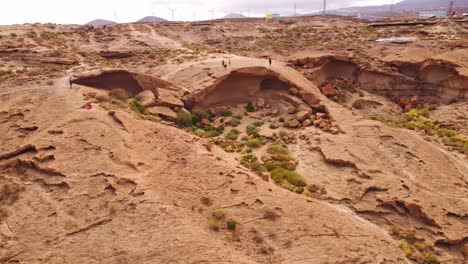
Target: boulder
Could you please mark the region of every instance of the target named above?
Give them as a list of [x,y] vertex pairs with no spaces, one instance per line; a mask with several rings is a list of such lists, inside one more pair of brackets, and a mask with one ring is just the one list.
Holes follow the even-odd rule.
[[175,96],[175,94],[169,90],[165,89],[158,89],[158,92],[159,96],[157,101],[157,105],[159,106],[163,106],[172,108],[176,107],[180,107],[180,108],[184,107],[184,102],[183,104],[182,100]]
[[307,111],[310,114],[312,114],[312,109],[308,106],[304,104],[302,104],[298,106],[297,111],[299,112],[303,111]]
[[303,122],[302,124],[304,128],[305,127],[311,126],[312,122],[312,121],[308,119],[304,121]]
[[293,120],[288,121],[288,126],[292,128],[296,128],[300,126],[300,122],[296,119],[291,119]]
[[321,89],[322,92],[325,96],[330,97],[338,96],[339,94],[334,88],[331,84],[326,84],[328,85],[323,86]]
[[258,98],[256,102],[256,106],[260,108],[265,108],[266,102],[265,103],[265,99],[262,98]]
[[301,111],[297,113],[296,116],[295,116],[298,121],[303,122],[307,120],[310,116],[310,113],[307,111]]
[[167,107],[161,106],[155,106],[157,107],[152,107],[148,108],[150,114],[159,116],[166,119],[173,121],[176,121],[177,119],[177,113],[175,112],[171,109]]
[[201,123],[205,126],[210,126],[211,124],[210,120],[209,120],[205,118],[201,120]]
[[152,107],[156,106],[156,98],[153,92],[149,90],[146,90],[139,93],[135,96],[135,99],[139,100],[145,107]]

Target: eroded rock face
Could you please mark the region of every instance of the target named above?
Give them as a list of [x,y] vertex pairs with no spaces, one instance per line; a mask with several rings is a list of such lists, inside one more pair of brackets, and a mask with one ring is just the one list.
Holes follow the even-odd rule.
[[151,90],[146,90],[139,93],[135,96],[135,99],[139,100],[145,107],[152,107],[156,106],[156,98],[154,94]]
[[[199,262],[210,261],[236,263],[269,263],[273,258],[280,263],[301,262],[311,256],[318,262],[345,262],[351,259],[361,262],[384,261],[403,263],[404,257],[390,236],[349,212],[322,201],[294,194],[262,179],[239,165],[236,161],[221,153],[206,151],[203,140],[176,128],[140,119],[125,110],[107,112],[97,108],[90,111],[80,109],[80,96],[71,93],[52,96],[47,90],[39,90],[33,98],[28,94],[12,93],[12,98],[0,105],[0,123],[0,133],[7,136],[0,137],[0,184],[18,185],[24,187],[17,194],[15,201],[8,204],[2,203],[1,208],[9,212],[5,218],[1,218],[0,234],[5,242],[0,250],[3,260],[9,262],[23,261],[33,263],[48,259],[48,263],[77,263],[98,261],[103,263],[188,261]],[[227,219],[234,219],[239,223],[235,231],[231,230],[235,240],[226,237],[227,230],[223,224],[219,233],[209,229],[213,211],[224,207]],[[54,247],[47,247],[48,241],[55,241]],[[152,108],[157,114],[160,109]],[[28,111],[33,106],[36,111]],[[129,239],[132,235],[139,239]]]
[[178,107],[180,108],[185,106],[181,99],[178,98],[175,93],[169,90],[165,89],[158,89],[158,94],[157,105],[162,106],[173,108]]
[[[313,82],[320,86],[328,80],[339,78],[343,78],[356,80],[361,89],[397,100],[401,97],[410,97],[416,95],[427,97],[438,97],[444,100],[467,98],[468,77],[451,58],[450,60],[443,56],[437,57],[437,59],[423,59],[420,61],[411,61],[391,60],[387,58],[382,63],[390,68],[374,69],[370,69],[369,65],[350,58],[329,55],[317,58],[304,58],[291,61],[298,67],[301,68],[308,67],[305,71],[306,76]],[[329,86],[323,86],[323,93],[327,96],[333,97],[337,93]]]
[[171,121],[176,121],[177,119],[177,114],[171,108],[162,106],[158,106],[154,107],[151,107],[148,109],[151,114],[155,115],[160,116]]
[[135,73],[120,69],[95,69],[97,70],[86,71],[74,75],[71,79],[72,83],[95,88],[108,90],[117,89],[115,88],[123,89],[133,96],[145,90],[150,90],[156,95],[158,95],[158,88],[164,88],[172,86],[168,82],[152,76]]

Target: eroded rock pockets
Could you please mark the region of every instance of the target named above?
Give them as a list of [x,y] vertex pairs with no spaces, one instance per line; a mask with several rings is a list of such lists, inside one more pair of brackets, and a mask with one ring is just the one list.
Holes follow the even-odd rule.
[[139,93],[146,90],[151,90],[157,97],[158,93],[157,88],[164,88],[169,89],[172,85],[168,82],[152,76],[136,73],[121,69],[98,69],[100,70],[90,71],[75,75],[71,79],[72,83],[94,88],[110,91],[123,90],[131,97],[133,97]]
[[385,62],[379,62],[382,67],[378,70],[370,64],[364,64],[350,57],[336,56],[332,55],[315,58],[306,58],[296,59],[291,61],[295,67],[301,69],[305,76],[315,84],[321,86],[336,79],[341,78],[352,80],[363,90],[387,97],[396,101],[401,97],[418,95],[418,96],[431,98],[441,102],[446,102],[455,99],[464,99],[468,98],[468,77],[459,72],[459,66],[451,62],[440,60],[430,59],[417,63],[397,61]]
[[192,94],[190,100],[185,100],[188,107],[200,107],[205,108],[219,106],[233,106],[240,104],[252,102],[262,97],[268,104],[275,105],[278,101],[283,101],[294,106],[304,103],[317,110],[326,111],[325,106],[321,104],[317,96],[296,84],[279,73],[263,67],[249,67],[232,71],[232,72],[217,79],[214,83],[198,93]]

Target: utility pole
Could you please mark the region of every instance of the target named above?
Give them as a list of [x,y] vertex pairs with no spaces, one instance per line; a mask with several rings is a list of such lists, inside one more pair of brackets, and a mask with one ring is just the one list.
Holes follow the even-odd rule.
[[171,12],[172,16],[172,21],[174,21],[174,13],[175,9],[169,8]]
[[394,0],[391,0],[390,12],[390,16],[393,16],[394,4]]
[[208,11],[210,12],[208,13],[211,13],[211,19],[214,20],[214,9],[212,9]]
[[193,21],[196,21],[196,14],[194,10],[193,13]]
[[296,17],[296,11],[297,7],[295,2],[294,7],[294,17]]
[[323,3],[323,16],[326,17],[326,12],[327,4],[327,0],[324,0]]
[[454,2],[455,1],[450,1],[449,8],[447,13],[447,17],[450,18],[452,15],[453,8]]
[[117,13],[114,9],[114,17],[116,23],[118,20]]
[[248,8],[247,12],[247,16],[249,19],[250,15],[250,8]]

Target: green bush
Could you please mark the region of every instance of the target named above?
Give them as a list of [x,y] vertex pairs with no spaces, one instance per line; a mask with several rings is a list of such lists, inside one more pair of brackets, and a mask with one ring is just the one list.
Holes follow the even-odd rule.
[[301,175],[296,172],[288,170],[281,168],[277,168],[272,171],[271,170],[271,175],[272,179],[276,182],[281,184],[285,181],[290,184],[296,187],[305,187],[307,184],[305,180]]
[[276,162],[268,161],[270,162],[266,162],[264,165],[265,167],[268,171],[272,171],[276,169],[282,167]]
[[227,224],[227,228],[230,230],[236,230],[236,225],[237,227],[238,222],[232,219],[228,221]]
[[215,219],[212,219],[210,223],[210,229],[212,229],[214,231],[219,231],[219,230],[221,227],[221,222]]
[[240,133],[239,130],[235,129],[233,129],[229,131],[225,136],[225,138],[233,141],[237,140],[238,137]]
[[207,138],[211,138],[216,137],[222,134],[223,133],[223,129],[221,128],[216,128],[213,126],[209,126],[203,129],[204,133],[202,133],[201,137]]
[[230,126],[235,127],[239,126],[241,122],[240,119],[237,118],[233,118],[230,123]]
[[230,109],[224,108],[222,110],[221,108],[220,115],[226,117],[232,116],[232,111]]
[[423,263],[426,264],[438,264],[442,263],[434,256],[430,255],[428,256],[426,256]]
[[251,139],[247,141],[246,145],[251,148],[257,148],[261,146],[262,144],[262,142],[257,138],[253,138],[255,139]]
[[249,102],[246,107],[246,111],[249,112],[255,112],[256,110],[254,106],[251,102]]
[[148,114],[148,110],[147,109],[141,102],[136,99],[132,99],[128,104],[132,110],[138,113],[144,114]]
[[260,127],[265,123],[263,121],[257,120],[258,121],[254,121],[251,125],[256,127]]
[[255,155],[251,154],[246,154],[248,155],[244,155],[241,159],[240,163],[243,164],[248,164],[258,161],[258,159]]
[[246,128],[246,131],[248,135],[251,135],[255,133],[255,131],[258,135],[257,127],[252,125],[248,125]]
[[192,114],[189,112],[185,110],[180,110],[177,114],[177,124],[181,127],[187,127],[192,126]]
[[214,211],[213,209],[211,216],[212,214],[212,218],[219,221],[224,220],[226,216],[226,212],[222,209],[215,209]]
[[284,145],[280,144],[273,144],[268,147],[267,152],[270,154],[284,154],[288,153],[288,151],[285,147]]

